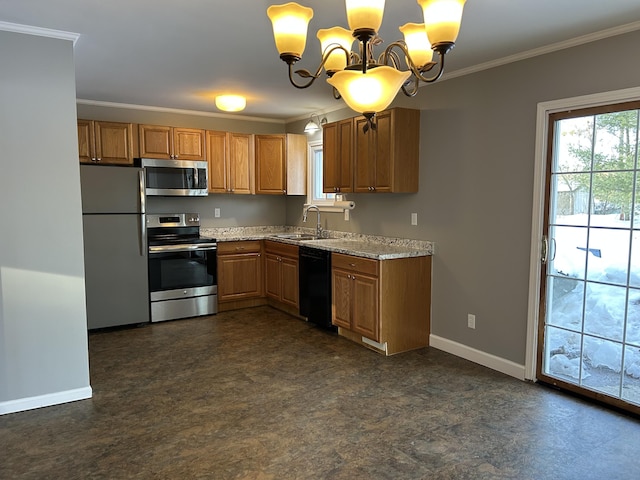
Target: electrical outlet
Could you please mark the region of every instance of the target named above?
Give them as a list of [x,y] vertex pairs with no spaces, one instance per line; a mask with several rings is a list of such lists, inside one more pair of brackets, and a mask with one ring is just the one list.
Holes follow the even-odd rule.
[[414,225],[418,225],[418,222],[417,213],[411,213],[411,225],[416,226]]
[[346,209],[344,211],[344,219],[345,221],[349,221],[350,219],[350,210]]
[[475,329],[476,327],[476,316],[473,314],[468,314],[468,328]]
[[214,217],[216,218],[220,218],[221,214],[220,208],[215,208],[214,211]]

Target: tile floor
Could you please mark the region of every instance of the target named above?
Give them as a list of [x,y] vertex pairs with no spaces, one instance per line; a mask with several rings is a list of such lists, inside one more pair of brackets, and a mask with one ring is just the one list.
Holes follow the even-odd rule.
[[0,417],[0,479],[231,479],[254,480],[303,479],[638,479],[640,463],[640,420],[540,386],[522,382],[435,349],[423,349],[387,358],[265,306],[213,316],[90,334],[92,399]]

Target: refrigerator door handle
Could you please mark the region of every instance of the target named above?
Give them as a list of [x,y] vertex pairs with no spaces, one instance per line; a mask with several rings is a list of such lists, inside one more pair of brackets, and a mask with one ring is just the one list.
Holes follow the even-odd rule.
[[140,169],[139,174],[139,181],[140,203],[140,213],[145,214],[146,212],[146,196],[145,192],[146,188],[145,175],[145,171]]
[[140,255],[144,257],[147,255],[147,243],[146,212],[145,178],[145,174],[144,170],[140,170],[139,173],[140,206],[140,251]]

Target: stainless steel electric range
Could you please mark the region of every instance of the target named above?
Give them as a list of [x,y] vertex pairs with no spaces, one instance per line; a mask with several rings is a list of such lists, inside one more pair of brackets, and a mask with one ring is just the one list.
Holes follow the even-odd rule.
[[217,243],[215,239],[200,237],[200,221],[198,213],[181,213],[177,214],[147,214],[146,221],[148,244],[148,262],[151,322],[155,322],[213,314],[217,313]]

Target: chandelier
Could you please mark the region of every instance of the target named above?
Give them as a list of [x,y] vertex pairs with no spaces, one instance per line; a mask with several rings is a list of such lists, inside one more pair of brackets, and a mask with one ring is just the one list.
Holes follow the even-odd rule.
[[[272,23],[275,42],[281,59],[288,64],[290,82],[296,87],[302,89],[310,86],[319,78],[324,70],[333,89],[334,99],[342,98],[350,108],[368,118],[364,129],[375,128],[374,118],[376,113],[387,108],[400,90],[409,97],[416,95],[420,82],[433,83],[443,75],[445,56],[454,46],[459,32],[463,8],[466,0],[416,0],[423,10],[424,24],[408,23],[399,28],[405,39],[390,43],[376,59],[372,50],[383,42],[377,34],[382,22],[385,0],[345,0],[347,17],[350,31],[338,26],[317,31],[317,36],[321,45],[322,59],[315,73],[302,69],[294,71],[293,64],[301,60],[306,44],[308,24],[313,16],[313,10],[293,2],[281,5],[271,5],[266,12]],[[360,43],[358,51],[351,50],[354,39]],[[302,83],[297,82],[294,74],[303,79]],[[432,59],[434,51],[438,56],[437,62]],[[435,68],[434,74],[427,76]]]

